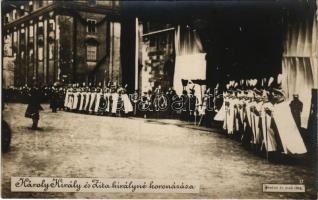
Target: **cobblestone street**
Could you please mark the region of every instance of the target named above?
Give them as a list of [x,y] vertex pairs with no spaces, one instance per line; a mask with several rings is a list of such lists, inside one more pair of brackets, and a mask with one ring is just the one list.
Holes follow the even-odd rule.
[[[25,197],[42,198],[46,197],[67,198],[315,198],[314,184],[315,174],[311,164],[279,164],[269,163],[264,159],[244,149],[238,142],[228,138],[219,133],[202,129],[195,129],[183,122],[176,120],[149,120],[137,118],[118,118],[79,114],[61,111],[57,113],[50,112],[48,105],[44,105],[44,111],[40,112],[41,117],[39,125],[41,129],[36,131],[29,130],[32,123],[31,119],[24,118],[26,105],[20,104],[8,104],[4,111],[4,119],[9,123],[13,132],[10,152],[2,155],[2,191],[3,197]],[[68,177],[93,177],[139,179],[200,180],[200,194],[124,194],[102,193],[10,193],[10,180],[12,176]],[[297,184],[303,179],[306,186],[306,194],[300,193],[262,193],[262,183],[292,183]]]

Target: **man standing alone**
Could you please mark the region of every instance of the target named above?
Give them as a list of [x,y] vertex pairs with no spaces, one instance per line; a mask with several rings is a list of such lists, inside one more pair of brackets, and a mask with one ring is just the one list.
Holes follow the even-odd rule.
[[294,94],[293,97],[293,99],[290,104],[291,112],[297,126],[299,129],[301,126],[301,113],[303,108],[303,104],[299,99],[299,98],[298,94]]
[[33,122],[32,127],[33,131],[34,130],[38,129],[38,122],[40,118],[39,111],[43,109],[40,104],[41,100],[41,96],[39,90],[35,87],[33,87],[30,92],[28,96],[28,106],[26,110],[25,117],[30,118],[31,118]]

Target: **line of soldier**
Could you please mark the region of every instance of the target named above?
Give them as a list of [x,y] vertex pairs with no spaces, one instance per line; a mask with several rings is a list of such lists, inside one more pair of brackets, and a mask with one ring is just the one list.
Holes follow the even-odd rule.
[[71,87],[69,87],[66,91],[64,102],[64,108],[68,111],[101,115],[110,115],[123,116],[133,112],[133,108],[130,100],[126,91],[126,87],[111,85],[110,84],[106,87],[102,87],[100,83],[97,87],[85,86],[85,84],[79,87],[79,84],[75,84]]
[[12,102],[27,103],[27,100],[32,88],[37,88],[40,94],[40,98],[41,102],[47,102],[51,100],[51,96],[52,94],[60,96],[59,97],[60,102],[57,102],[57,107],[60,108],[64,107],[62,105],[64,101],[65,92],[65,88],[53,86],[48,86],[36,87],[38,86],[31,87],[27,85],[24,85],[26,86],[4,88],[2,89],[2,93],[4,102]]
[[223,104],[214,118],[214,120],[223,122],[223,128],[229,136],[238,137],[244,145],[258,152],[266,152],[267,157],[271,156],[275,157],[279,153],[301,154],[306,153],[306,149],[299,131],[300,125],[300,115],[302,107],[302,103],[298,100],[298,95],[294,95],[294,100],[290,104],[286,101],[284,93],[280,88],[281,82],[281,76],[279,76],[276,83],[273,77],[261,79],[241,80],[240,82],[230,81],[226,86],[227,89],[221,95],[224,99]]
[[[196,116],[199,112],[199,110],[204,110],[207,105],[199,105],[200,102],[198,98],[195,94],[195,90],[191,88],[188,93],[185,89],[182,95],[178,96],[171,86],[166,92],[161,87],[160,85],[154,89],[144,93],[140,96],[137,90],[132,94],[127,94],[126,87],[114,85],[110,83],[105,87],[101,87],[101,83],[96,87],[92,87],[90,83],[87,87],[84,82],[81,87],[79,84],[74,84],[66,89],[64,101],[64,108],[68,111],[101,115],[112,115],[119,116],[132,115],[147,118],[155,117],[156,118],[179,118],[182,120],[193,121]],[[206,92],[204,97],[211,96],[210,92]]]

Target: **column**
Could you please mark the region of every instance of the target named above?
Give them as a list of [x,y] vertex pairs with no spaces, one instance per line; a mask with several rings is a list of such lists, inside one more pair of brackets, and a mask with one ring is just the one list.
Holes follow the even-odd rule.
[[34,49],[33,54],[34,58],[33,67],[34,73],[33,71],[33,76],[32,81],[34,85],[34,81],[37,82],[38,77],[38,72],[37,74],[38,68],[38,50],[37,46],[38,48],[37,42],[38,44],[38,23],[36,20],[34,23],[34,35],[33,33],[34,37],[33,39],[34,43]]
[[20,49],[21,51],[20,44],[20,28],[21,27],[17,28],[17,49],[16,64],[15,68],[16,74],[16,84],[17,86],[21,86],[21,58]]
[[109,31],[110,29],[109,34],[110,32],[109,36],[110,40],[109,41],[109,48],[110,52],[109,57],[109,80],[113,82],[113,37],[114,31],[113,26],[113,22],[110,22],[109,25]]
[[138,18],[136,18],[135,21],[135,90],[139,89],[138,88],[138,71],[139,73],[138,66],[139,50],[139,25]]
[[29,83],[28,82],[28,78],[29,64],[29,46],[28,48],[29,44],[29,39],[28,41],[29,35],[29,27],[27,23],[26,22],[25,29],[25,75],[24,73],[25,77],[25,84]]
[[47,18],[45,18],[43,24],[43,43],[44,41],[43,48],[43,78],[44,84],[47,84],[48,82],[48,22]]
[[60,71],[61,73],[60,66],[60,61],[59,63],[60,57],[60,38],[59,21],[59,16],[57,16],[59,15],[55,16],[55,43],[56,41],[55,46],[55,67],[54,71],[56,80],[58,80],[59,81],[61,77],[60,76]]

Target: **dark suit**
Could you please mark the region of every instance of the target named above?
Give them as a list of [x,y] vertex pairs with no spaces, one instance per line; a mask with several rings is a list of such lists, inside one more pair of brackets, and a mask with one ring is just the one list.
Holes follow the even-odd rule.
[[301,113],[303,108],[303,104],[298,98],[294,98],[291,102],[290,104],[291,112],[295,121],[296,124],[299,129],[301,125]]
[[32,88],[29,95],[28,100],[28,106],[25,113],[25,117],[30,118],[34,121],[33,122],[32,128],[35,129],[36,129],[38,124],[38,120],[40,119],[39,112],[40,110],[44,110],[43,109],[40,104],[41,102],[41,96],[39,90],[37,89]]

